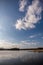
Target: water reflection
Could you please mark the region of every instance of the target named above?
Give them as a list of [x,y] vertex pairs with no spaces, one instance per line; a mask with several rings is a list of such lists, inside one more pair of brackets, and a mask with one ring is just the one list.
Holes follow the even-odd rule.
[[42,53],[35,52],[23,51],[0,51],[0,65],[41,65],[42,64],[43,65],[43,53],[41,52]]

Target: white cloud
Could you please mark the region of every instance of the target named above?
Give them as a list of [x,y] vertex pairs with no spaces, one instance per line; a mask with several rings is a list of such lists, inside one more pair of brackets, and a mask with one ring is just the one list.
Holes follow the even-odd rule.
[[21,47],[19,48],[33,48],[38,46],[38,42],[33,42],[21,41],[19,46]]
[[15,25],[16,29],[22,30],[21,29],[21,28],[25,29],[25,26],[24,28],[23,23],[21,19],[17,20],[17,21]]
[[26,45],[36,45],[36,43],[34,42],[22,41],[21,40],[21,44]]
[[41,33],[37,33],[39,34],[30,35],[29,38],[31,38],[40,37],[41,35]]
[[12,43],[4,40],[0,40],[0,48],[28,48],[37,47],[38,46],[38,42],[32,42],[22,41],[21,40],[19,44],[17,43]]
[[19,11],[23,12],[27,3],[27,0],[20,0],[19,9]]
[[15,48],[16,47],[17,49],[18,45],[16,43],[12,43],[4,40],[0,40],[0,48]]
[[36,35],[33,35],[29,36],[29,38],[33,38],[37,36]]
[[30,35],[29,38],[34,38],[38,36],[41,36],[41,34],[36,34],[34,35]]
[[34,25],[40,21],[38,20],[42,20],[41,19],[42,8],[39,1],[40,0],[36,0],[32,1],[32,4],[27,7],[27,11],[25,15],[26,16],[22,18],[24,19],[18,19],[15,25],[16,29],[22,30],[21,29],[27,30],[25,29],[31,29],[37,27]]

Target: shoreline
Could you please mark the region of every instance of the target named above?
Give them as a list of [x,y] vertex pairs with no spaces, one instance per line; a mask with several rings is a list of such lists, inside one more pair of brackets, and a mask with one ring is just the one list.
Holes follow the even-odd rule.
[[25,49],[13,50],[8,49],[10,50],[6,49],[3,49],[5,50],[0,50],[1,51],[25,51],[36,52],[43,52],[43,48],[42,50],[38,50],[37,48],[37,50],[33,49],[29,50],[30,49]]

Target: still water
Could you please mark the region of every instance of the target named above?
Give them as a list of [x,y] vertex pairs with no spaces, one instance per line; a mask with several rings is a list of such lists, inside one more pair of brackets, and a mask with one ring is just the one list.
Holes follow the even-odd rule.
[[23,51],[0,51],[0,65],[43,65],[43,52],[35,52]]

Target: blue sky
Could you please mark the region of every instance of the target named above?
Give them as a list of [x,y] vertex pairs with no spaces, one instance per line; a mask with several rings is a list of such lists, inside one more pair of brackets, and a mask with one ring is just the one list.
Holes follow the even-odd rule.
[[43,44],[43,0],[0,0],[0,47],[13,47],[11,46],[16,47],[14,46],[22,48],[26,48],[29,47],[27,48],[34,47],[40,47],[41,46],[42,48]]

